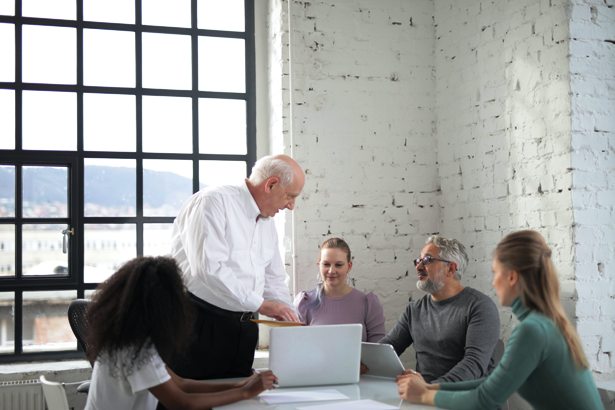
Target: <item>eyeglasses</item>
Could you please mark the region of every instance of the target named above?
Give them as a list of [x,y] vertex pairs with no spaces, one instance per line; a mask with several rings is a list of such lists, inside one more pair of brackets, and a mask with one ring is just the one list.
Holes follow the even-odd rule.
[[428,265],[433,262],[436,261],[440,261],[448,263],[453,263],[453,262],[446,260],[434,257],[430,255],[426,255],[426,256],[419,258],[414,259],[414,265],[415,267],[419,265],[421,263],[423,263],[423,265]]

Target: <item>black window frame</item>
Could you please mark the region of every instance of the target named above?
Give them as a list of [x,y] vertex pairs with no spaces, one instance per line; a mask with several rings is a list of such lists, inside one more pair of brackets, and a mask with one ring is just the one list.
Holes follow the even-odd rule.
[[[85,283],[83,275],[84,257],[84,235],[76,236],[68,262],[71,275],[63,277],[21,277],[22,248],[21,235],[17,228],[29,220],[21,217],[21,165],[66,165],[70,168],[68,186],[73,195],[69,207],[69,217],[78,232],[83,232],[86,223],[132,224],[136,226],[137,255],[143,255],[143,226],[148,223],[172,223],[174,217],[143,216],[143,161],[150,159],[179,159],[192,161],[193,173],[192,193],[199,190],[199,162],[204,160],[245,161],[247,176],[256,159],[255,31],[254,0],[244,0],[245,32],[197,29],[197,0],[191,0],[191,28],[141,25],[141,0],[135,0],[135,24],[93,22],[83,21],[83,0],[77,0],[77,20],[63,20],[20,16],[22,0],[15,0],[15,16],[0,15],[0,23],[13,23],[15,30],[15,82],[0,82],[0,89],[15,90],[15,150],[0,149],[0,165],[16,166],[15,202],[16,210],[14,218],[0,217],[0,225],[15,225],[15,261],[16,277],[0,277],[0,292],[14,292],[14,334],[15,344],[13,353],[0,354],[0,363],[6,363],[37,360],[54,360],[83,358],[83,353],[76,349],[68,351],[23,352],[22,296],[24,291],[51,290],[76,290],[78,299],[84,297],[85,292],[95,288],[96,284]],[[77,151],[23,150],[22,145],[22,93],[29,90],[71,92],[77,94]],[[22,26],[29,25],[71,27],[77,29],[77,80],[75,85],[28,83],[22,82]],[[90,92],[135,95],[136,99],[136,152],[123,152],[84,151],[83,106],[83,95]],[[131,217],[84,217],[84,160],[91,158],[120,159],[136,159],[136,215]],[[136,33],[135,54],[136,83],[134,88],[89,86],[83,85],[83,31],[89,28],[127,31]],[[151,95],[188,97],[192,99],[192,153],[151,153],[142,151],[142,97]],[[142,33],[182,34],[191,36],[192,64],[192,88],[187,90],[146,89],[142,87]],[[246,133],[247,153],[243,155],[199,153],[198,98],[240,99],[246,101]],[[198,38],[203,36],[245,39],[245,93],[198,91]]]

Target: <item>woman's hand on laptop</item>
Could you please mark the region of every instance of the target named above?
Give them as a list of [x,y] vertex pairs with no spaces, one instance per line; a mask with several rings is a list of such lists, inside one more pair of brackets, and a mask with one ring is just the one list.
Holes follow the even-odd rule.
[[299,319],[293,307],[290,306],[283,302],[275,300],[264,300],[257,312],[266,316],[274,318],[274,319],[284,321],[299,322]]
[[362,361],[360,364],[360,375],[362,375],[368,372],[369,370],[369,369]]
[[241,387],[245,398],[251,398],[259,394],[265,390],[268,390],[274,388],[277,382],[277,378],[270,369],[265,371],[257,371],[251,376],[246,379]]

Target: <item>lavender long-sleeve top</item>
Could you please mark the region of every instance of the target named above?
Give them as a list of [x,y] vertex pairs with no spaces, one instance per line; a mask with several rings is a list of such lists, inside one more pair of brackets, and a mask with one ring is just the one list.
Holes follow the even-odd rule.
[[321,303],[317,308],[311,308],[316,297],[316,290],[300,292],[295,299],[295,305],[303,321],[308,325],[320,325],[339,324],[358,323],[363,325],[362,341],[377,342],[385,335],[383,308],[377,296],[371,292],[366,294],[356,289],[346,295],[338,298],[327,297],[323,293]]

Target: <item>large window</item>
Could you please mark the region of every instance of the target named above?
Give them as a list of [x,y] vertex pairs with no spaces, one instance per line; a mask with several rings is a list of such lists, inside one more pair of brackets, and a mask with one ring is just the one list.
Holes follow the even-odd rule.
[[72,299],[87,296],[125,261],[139,255],[160,255],[169,253],[171,224],[182,202],[202,187],[241,181],[255,161],[254,0],[17,0],[0,2],[0,362],[78,356],[77,345],[68,325],[66,309]]

